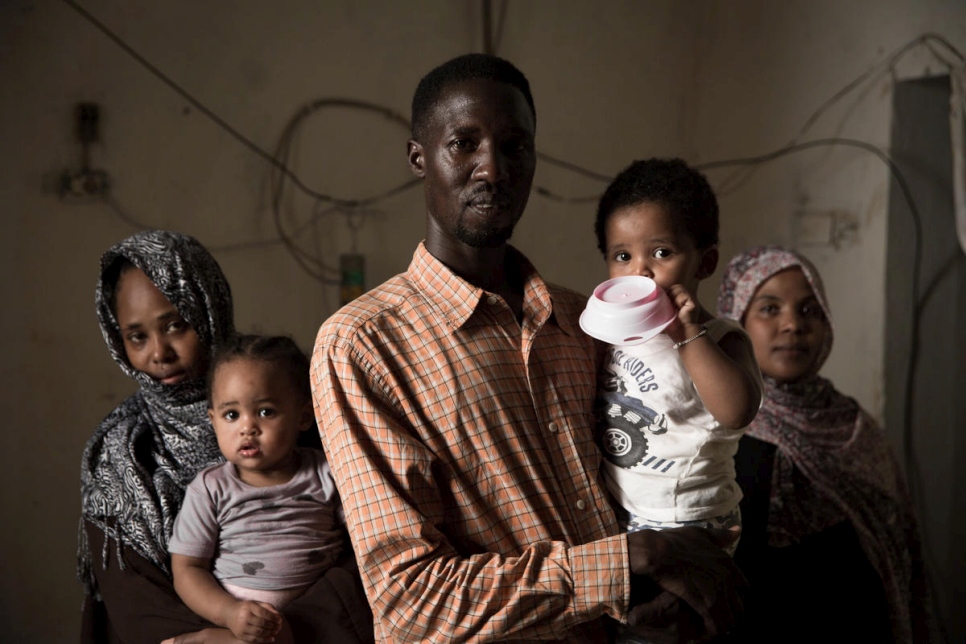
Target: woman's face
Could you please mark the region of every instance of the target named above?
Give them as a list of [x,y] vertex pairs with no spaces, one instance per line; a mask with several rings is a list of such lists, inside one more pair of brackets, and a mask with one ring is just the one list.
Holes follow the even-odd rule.
[[143,372],[162,384],[176,384],[183,381],[202,378],[207,373],[208,355],[197,334],[141,269],[131,268],[120,274],[116,289],[116,315],[128,360],[133,368]]
[[757,362],[763,374],[781,382],[792,382],[817,373],[829,329],[822,309],[801,269],[794,267],[777,273],[761,284],[752,298],[744,317],[744,326],[752,341]]

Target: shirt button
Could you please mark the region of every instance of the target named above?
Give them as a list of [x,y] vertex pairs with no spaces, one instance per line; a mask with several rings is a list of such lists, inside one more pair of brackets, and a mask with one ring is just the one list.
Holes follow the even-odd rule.
[[577,509],[582,510],[586,507],[586,504],[584,500],[580,499],[578,499],[575,504],[577,508]]
[[557,423],[553,421],[551,421],[548,426],[548,430],[552,433],[557,433],[559,429]]
[[487,304],[496,306],[499,302],[499,297],[495,295],[489,295],[487,298]]

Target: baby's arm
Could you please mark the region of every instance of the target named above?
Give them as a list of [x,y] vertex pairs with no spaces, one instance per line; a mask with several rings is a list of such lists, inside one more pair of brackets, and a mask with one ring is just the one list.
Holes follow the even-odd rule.
[[[754,418],[759,408],[762,394],[759,379],[741,365],[756,364],[751,344],[740,333],[727,333],[717,344],[705,335],[678,347],[680,356],[704,404],[715,419],[726,428],[739,429],[747,426]],[[677,343],[697,336],[702,330],[701,309],[684,286],[674,285],[667,291],[679,312],[678,321],[668,328],[668,333]]]
[[171,562],[175,589],[185,604],[197,614],[217,625],[227,628],[240,640],[255,644],[267,644],[275,641],[275,637],[282,627],[282,617],[274,607],[267,603],[238,600],[225,591],[211,573],[211,560],[172,553]]

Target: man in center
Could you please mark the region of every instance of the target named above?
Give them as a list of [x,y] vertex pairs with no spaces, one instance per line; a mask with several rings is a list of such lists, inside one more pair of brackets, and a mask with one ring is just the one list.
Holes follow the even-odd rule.
[[527,259],[507,243],[528,201],[536,164],[534,103],[526,77],[510,63],[492,56],[470,53],[445,63],[422,78],[413,97],[409,166],[424,185],[428,230],[408,269],[344,307],[321,326],[313,355],[313,395],[323,443],[343,500],[349,531],[375,618],[378,642],[529,641],[606,642],[608,618],[630,623],[652,639],[702,638],[730,629],[740,611],[743,578],[721,549],[734,535],[694,528],[621,534],[600,477],[601,457],[594,440],[592,408],[599,351],[576,323],[586,301],[580,294],[545,282]]

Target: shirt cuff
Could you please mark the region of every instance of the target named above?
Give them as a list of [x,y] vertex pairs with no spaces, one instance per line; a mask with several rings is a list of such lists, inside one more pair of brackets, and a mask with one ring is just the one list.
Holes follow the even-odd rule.
[[628,550],[626,535],[620,534],[615,536],[570,548],[569,552],[574,591],[574,609],[577,614],[595,617],[605,613],[620,621],[625,622],[630,592],[630,580]]

